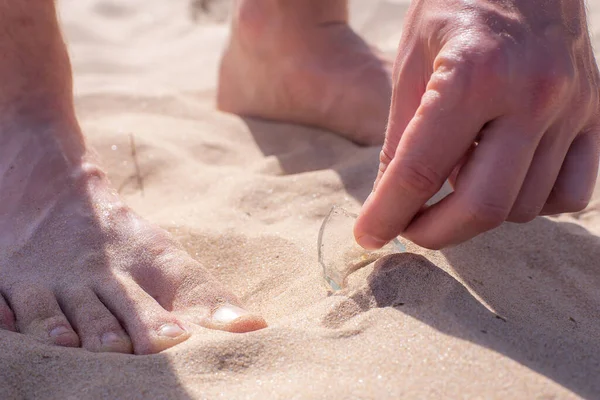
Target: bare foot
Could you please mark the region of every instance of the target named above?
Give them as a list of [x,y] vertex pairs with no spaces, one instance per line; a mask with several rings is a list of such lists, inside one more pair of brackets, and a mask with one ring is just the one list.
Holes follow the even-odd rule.
[[377,55],[348,25],[344,18],[309,20],[297,18],[292,14],[300,14],[304,4],[309,7],[314,1],[294,1],[296,7],[288,7],[291,14],[262,5],[266,1],[242,0],[237,3],[230,42],[221,63],[217,104],[221,110],[244,116],[291,122],[313,126],[333,131],[363,145],[374,145],[383,143],[391,95],[390,64]]
[[[45,144],[42,151],[33,140],[17,157],[7,158],[11,163],[2,165],[0,180],[0,232],[4,232],[0,244],[0,327],[29,335],[49,344],[84,348],[88,350],[146,354],[158,352],[188,339],[190,323],[233,332],[252,331],[266,326],[264,319],[241,310],[239,300],[212,278],[206,270],[183,251],[165,231],[143,220],[124,205],[109,187],[105,174],[90,162],[68,166],[58,147]],[[3,164],[7,152],[2,150]]]
[[0,328],[19,332],[49,344],[83,348],[89,350],[144,354],[155,353],[187,340],[192,324],[234,332],[246,332],[266,327],[263,318],[244,311],[235,296],[220,285],[203,267],[184,252],[165,231],[148,223],[128,209],[111,189],[105,175],[92,161],[77,123],[73,105],[70,63],[58,26],[54,1],[37,1],[34,8],[27,2],[0,2],[0,47],[6,50],[0,68],[0,233]]

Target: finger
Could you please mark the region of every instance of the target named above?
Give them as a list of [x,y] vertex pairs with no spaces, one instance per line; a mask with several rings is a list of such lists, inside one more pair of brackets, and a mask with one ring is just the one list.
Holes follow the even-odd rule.
[[599,138],[599,131],[592,130],[578,136],[572,143],[561,167],[559,175],[547,201],[541,213],[543,215],[549,215],[567,212],[575,212],[580,211],[587,206],[592,196],[598,173],[600,147]]
[[551,130],[544,135],[536,151],[524,182],[507,220],[511,222],[522,223],[530,222],[540,214],[550,194],[558,176],[569,147],[572,136],[567,135],[563,135],[557,130]]
[[476,148],[477,144],[473,143],[454,168],[449,177],[448,176],[448,180],[452,188],[454,188],[459,175],[462,168],[467,162]]
[[[374,186],[377,187],[378,183],[390,162],[393,158],[403,133],[416,112],[418,108],[426,88],[426,78],[423,77],[424,73],[422,65],[423,56],[418,50],[408,49],[400,51],[394,65],[394,71],[393,75],[394,83],[390,111],[384,144],[380,156],[380,168]],[[428,73],[427,80],[430,74]]]
[[[379,248],[402,232],[420,209],[441,187],[461,158],[469,149],[478,133],[489,117],[490,112],[479,107],[477,101],[469,97],[470,78],[460,69],[439,68],[432,76],[418,109],[404,133],[394,130],[395,124],[391,123],[387,135],[393,137],[401,137],[393,158],[385,168],[381,168],[383,173],[374,191],[367,200],[356,223],[354,232],[357,242],[366,249]],[[395,119],[395,110],[392,110],[391,121]]]
[[487,127],[481,140],[468,161],[461,170],[456,183],[455,192],[437,204],[427,209],[415,219],[402,235],[425,248],[438,249],[465,241],[481,233],[494,228],[501,224],[509,214],[522,186],[542,134],[532,135],[527,127],[521,126],[505,118],[494,122]]

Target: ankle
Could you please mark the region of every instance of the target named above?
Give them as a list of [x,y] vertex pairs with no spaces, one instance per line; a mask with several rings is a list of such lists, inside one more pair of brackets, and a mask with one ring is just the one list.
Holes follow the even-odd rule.
[[81,164],[83,158],[87,151],[84,137],[74,115],[67,113],[57,113],[57,115],[48,115],[43,112],[35,112],[7,114],[4,120],[0,122],[0,171],[11,159],[13,165],[35,161],[42,160],[46,157],[59,157],[67,167]]
[[270,34],[274,31],[287,32],[291,33],[295,30],[336,22],[348,23],[348,9],[347,0],[237,0],[233,20],[233,31],[242,30],[244,37],[249,36],[248,40],[252,40],[264,33]]
[[[31,234],[31,229],[42,223],[58,204],[67,204],[65,199],[73,198],[72,194],[78,192],[84,193],[85,187],[104,175],[97,167],[85,162],[85,149],[71,142],[79,133],[64,134],[65,127],[51,127],[45,126],[34,132],[28,129],[21,129],[16,133],[9,134],[5,129],[0,130],[0,229],[8,234],[0,240],[0,244],[15,243]],[[66,142],[62,136],[70,138]]]
[[0,125],[0,200],[5,203],[11,203],[7,197],[14,195],[18,196],[28,191],[33,191],[37,188],[47,191],[50,186],[52,192],[59,192],[65,187],[71,184],[74,178],[85,162],[86,150],[83,137],[76,123],[68,124],[63,124],[29,120],[27,124],[14,121],[12,126]]

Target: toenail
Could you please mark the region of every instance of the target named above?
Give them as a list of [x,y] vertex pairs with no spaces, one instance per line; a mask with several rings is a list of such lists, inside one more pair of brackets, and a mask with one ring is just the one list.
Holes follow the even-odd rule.
[[215,311],[212,316],[212,322],[216,324],[228,324],[241,317],[250,313],[242,308],[229,304],[224,304]]
[[113,332],[110,332],[106,333],[102,336],[101,341],[104,346],[111,346],[116,344],[120,344],[124,342],[124,339],[119,335]]
[[49,336],[55,338],[66,334],[70,334],[72,331],[68,328],[64,326],[59,326],[50,331]]
[[183,328],[176,324],[164,324],[159,330],[159,335],[165,337],[172,338],[176,338],[186,333],[186,332]]

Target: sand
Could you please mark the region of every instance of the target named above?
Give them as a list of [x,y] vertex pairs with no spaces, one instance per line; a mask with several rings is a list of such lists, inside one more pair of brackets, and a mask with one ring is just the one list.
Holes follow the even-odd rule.
[[[252,309],[261,312],[271,325],[267,330],[241,335],[202,330],[182,345],[153,356],[128,356],[46,346],[17,334],[0,331],[0,399],[58,398],[187,399],[216,398],[281,399],[300,398],[600,398],[600,202],[580,214],[538,219],[529,225],[507,225],[454,249],[434,253],[409,244],[409,252],[387,258],[351,277],[349,289],[330,297],[317,262],[317,235],[321,222],[333,204],[356,209],[369,191],[377,166],[378,148],[361,148],[330,133],[310,128],[242,119],[214,110],[217,62],[227,36],[227,1],[191,19],[188,0],[61,0],[61,16],[74,64],[77,110],[84,129],[108,171],[112,181],[135,211],[174,233],[194,257],[202,261]],[[353,25],[382,50],[393,54],[409,0],[356,0],[352,2]],[[589,1],[594,36],[596,44],[600,27],[600,1]],[[131,135],[135,138],[142,180],[137,179],[130,144]]]

